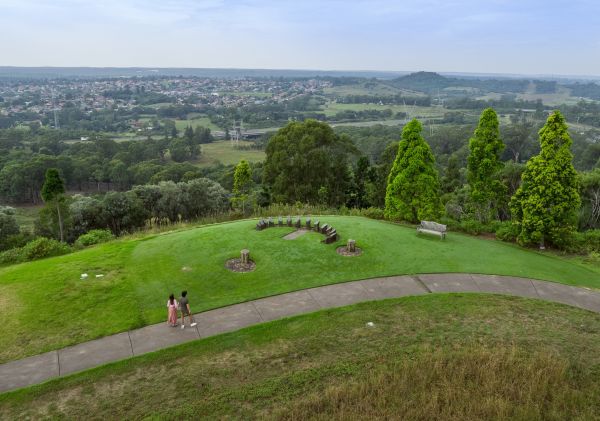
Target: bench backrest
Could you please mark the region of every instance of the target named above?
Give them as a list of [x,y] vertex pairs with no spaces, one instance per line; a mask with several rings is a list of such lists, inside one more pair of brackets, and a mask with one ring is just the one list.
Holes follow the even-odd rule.
[[428,230],[440,232],[446,232],[447,228],[446,225],[441,224],[431,221],[421,221],[421,228]]

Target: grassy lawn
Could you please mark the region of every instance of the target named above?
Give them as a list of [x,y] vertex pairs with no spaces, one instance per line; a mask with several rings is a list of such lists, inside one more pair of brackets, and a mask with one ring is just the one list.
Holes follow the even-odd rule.
[[408,112],[410,118],[440,118],[449,110],[439,107],[434,107],[414,106],[407,102],[406,107],[403,105],[390,105],[368,104],[354,104],[332,103],[325,104],[322,112],[327,116],[331,117],[341,111],[348,110],[356,111],[373,110],[377,110],[381,111],[389,109],[395,113],[400,112]]
[[[415,229],[358,217],[322,217],[321,222],[333,224],[342,237],[338,245],[353,237],[364,251],[362,256],[354,258],[340,256],[335,251],[336,246],[321,244],[322,235],[312,232],[291,241],[281,239],[294,228],[274,228],[259,232],[254,230],[255,220],[201,227],[137,239],[127,238],[68,255],[0,269],[0,323],[3,327],[0,351],[0,363],[161,321],[165,318],[165,300],[170,292],[189,291],[193,311],[200,311],[243,301],[315,286],[358,279],[399,274],[443,272],[468,272],[522,276],[600,288],[600,268],[578,262],[522,249],[509,244],[451,233],[445,241],[430,237],[416,236]],[[238,256],[242,248],[248,248],[257,265],[255,272],[241,274],[229,272],[224,266],[226,259]],[[81,273],[89,273],[89,279],[85,281],[79,279]]]
[[361,304],[268,323],[127,360],[19,391],[0,395],[0,419],[140,419],[379,419],[499,419],[598,419],[600,403],[600,315],[557,304],[511,297],[471,294],[449,294],[413,297]]
[[174,120],[176,127],[178,131],[182,132],[187,126],[192,126],[195,130],[196,126],[200,126],[208,128],[212,131],[218,131],[223,130],[211,122],[209,118],[205,116],[199,117],[191,116],[195,118],[189,118],[184,120],[178,119]]
[[[234,149],[230,141],[223,140],[201,145],[202,154],[198,162],[198,166],[207,166],[214,165],[220,162],[226,165],[237,164],[240,160],[244,159],[250,162],[257,162],[265,159],[265,152],[260,150],[244,150]],[[252,142],[240,141],[240,145],[250,145]]]
[[326,95],[336,96],[355,95],[392,95],[401,93],[410,96],[425,96],[425,93],[398,88],[384,82],[380,82],[368,81],[369,82],[358,83],[350,85],[341,85],[323,89],[323,93]]

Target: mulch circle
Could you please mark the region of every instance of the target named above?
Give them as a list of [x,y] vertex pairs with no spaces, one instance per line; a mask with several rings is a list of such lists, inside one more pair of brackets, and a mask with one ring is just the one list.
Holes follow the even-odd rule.
[[231,271],[240,273],[253,271],[256,267],[256,263],[251,260],[247,263],[242,263],[240,258],[229,259],[225,264],[225,267]]
[[346,246],[341,246],[336,249],[337,253],[343,256],[358,256],[362,254],[362,249],[358,247],[355,247],[355,251],[354,252],[350,252],[348,251]]

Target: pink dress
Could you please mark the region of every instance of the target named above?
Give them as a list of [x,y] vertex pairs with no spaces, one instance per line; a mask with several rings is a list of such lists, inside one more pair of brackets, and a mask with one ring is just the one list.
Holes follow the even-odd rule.
[[178,304],[177,300],[173,300],[173,304],[171,304],[170,300],[167,301],[168,315],[168,324],[171,326],[176,326],[177,324],[178,318],[177,314]]

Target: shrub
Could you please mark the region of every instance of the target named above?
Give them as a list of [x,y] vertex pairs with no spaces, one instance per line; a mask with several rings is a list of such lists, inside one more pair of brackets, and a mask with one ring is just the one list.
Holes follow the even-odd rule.
[[584,247],[587,252],[594,253],[600,253],[600,229],[596,229],[594,230],[589,230],[584,232],[583,235]]
[[600,230],[590,230],[582,232],[575,232],[564,240],[561,244],[561,249],[571,253],[578,253],[594,255],[600,253]]
[[32,241],[35,237],[32,233],[24,231],[14,235],[10,235],[5,238],[0,240],[0,251],[9,250],[15,248],[19,248],[25,246],[28,242]]
[[57,256],[70,253],[72,250],[70,246],[53,239],[49,239],[44,237],[40,237],[28,243],[23,247],[21,248],[23,260],[26,261],[34,260],[53,256]]
[[28,261],[70,253],[72,250],[70,246],[64,243],[51,239],[41,237],[27,243],[25,246],[8,250],[0,254],[0,264],[10,264]]
[[496,238],[503,241],[510,242],[515,242],[519,233],[519,227],[510,221],[505,221],[500,223],[495,232],[496,234]]
[[17,263],[22,261],[22,248],[15,248],[7,250],[1,253],[0,254],[0,264],[10,264]]
[[487,232],[486,226],[480,222],[476,220],[471,219],[467,219],[460,222],[460,229],[465,232],[472,235],[478,235],[483,232]]
[[111,231],[107,229],[96,229],[88,232],[82,235],[76,240],[75,245],[76,248],[82,248],[97,244],[103,243],[111,240],[115,238]]
[[384,210],[380,208],[372,207],[368,207],[370,208],[362,209],[362,215],[368,218],[381,220],[384,219]]

